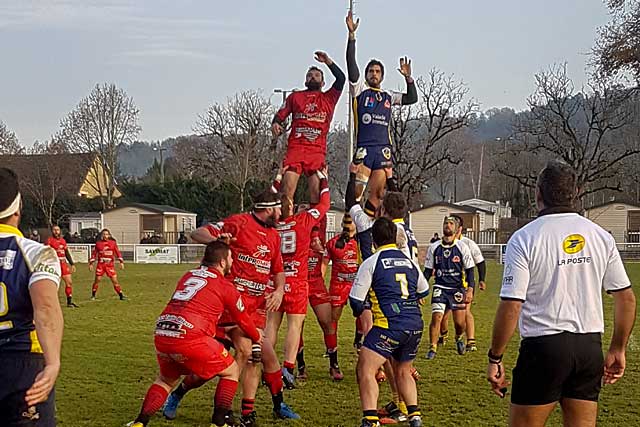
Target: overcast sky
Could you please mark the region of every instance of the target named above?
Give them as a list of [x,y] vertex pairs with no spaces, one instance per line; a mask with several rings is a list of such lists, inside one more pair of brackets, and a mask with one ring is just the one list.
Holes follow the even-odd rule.
[[[99,82],[113,82],[128,91],[141,111],[142,140],[155,140],[190,133],[197,115],[211,104],[246,88],[260,89],[270,96],[274,88],[302,87],[306,68],[313,63],[313,50],[324,49],[344,68],[346,0],[313,1],[301,0],[193,0],[189,1],[151,0],[68,0],[60,1],[0,0],[0,117],[25,145],[49,138],[57,129],[60,120]],[[601,0],[467,0],[449,1],[417,0],[360,0],[355,6],[362,23],[358,32],[358,59],[361,66],[372,56],[382,60],[387,66],[386,87],[398,88],[403,81],[395,70],[399,55],[411,56],[416,76],[435,66],[464,80],[483,108],[508,106],[521,110],[533,88],[533,74],[554,63],[568,62],[570,73],[578,85],[584,82],[587,56],[595,38],[596,28],[609,20]],[[345,95],[335,119],[346,123]],[[279,103],[279,95],[273,95],[273,103]]]

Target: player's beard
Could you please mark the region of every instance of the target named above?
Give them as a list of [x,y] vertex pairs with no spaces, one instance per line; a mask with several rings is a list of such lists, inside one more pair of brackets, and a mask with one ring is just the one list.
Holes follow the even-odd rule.
[[279,218],[278,217],[276,214],[275,210],[271,215],[266,218],[265,223],[267,226],[271,227],[275,227]]
[[305,83],[306,88],[312,91],[316,91],[320,90],[322,86],[321,82],[317,82],[313,80],[311,80]]

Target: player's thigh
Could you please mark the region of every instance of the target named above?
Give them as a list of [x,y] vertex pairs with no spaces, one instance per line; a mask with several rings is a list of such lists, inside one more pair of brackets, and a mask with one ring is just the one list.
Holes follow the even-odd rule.
[[306,315],[304,314],[289,314],[288,312],[287,317],[287,325],[288,329],[294,331],[298,331],[298,333],[302,330],[302,326],[304,322]]
[[344,305],[341,305],[337,306],[331,306],[331,310],[332,320],[336,322],[338,322],[340,319],[342,315],[344,307]]
[[64,275],[61,277],[64,282],[66,287],[71,287],[72,285],[72,278],[71,274],[66,274],[68,275]]
[[250,338],[246,336],[242,330],[238,327],[233,327],[228,333],[231,340],[236,351],[235,357],[241,365],[246,364],[251,354],[252,342]]
[[267,312],[267,320],[265,332],[266,336],[270,339],[270,341],[275,343],[277,340],[277,335],[283,320],[284,312],[278,311],[274,312]]
[[300,176],[300,174],[295,171],[287,170],[284,174],[282,181],[282,191],[285,195],[291,199],[293,199]]
[[466,323],[466,319],[467,313],[466,309],[456,309],[452,310],[452,316],[455,324],[458,325],[462,325]]
[[383,366],[387,359],[379,353],[367,347],[363,346],[360,350],[358,357],[357,367],[356,368],[359,376],[368,375],[375,375],[378,369]]
[[582,400],[567,398],[563,398],[560,400],[563,416],[563,423],[565,427],[591,427],[596,425],[597,413],[598,405],[596,401]]
[[379,198],[382,198],[386,182],[386,172],[382,169],[377,170],[372,171],[368,181],[369,191],[375,195]]
[[314,204],[319,202],[319,198],[320,192],[319,188],[320,184],[320,178],[314,173],[307,176],[307,180],[309,191],[310,203]]
[[557,402],[553,402],[545,405],[523,405],[511,404],[509,414],[509,427],[544,427],[547,419],[555,407]]

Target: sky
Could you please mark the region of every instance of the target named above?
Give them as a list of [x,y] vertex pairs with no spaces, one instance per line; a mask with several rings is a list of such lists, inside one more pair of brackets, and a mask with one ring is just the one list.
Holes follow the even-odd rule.
[[[140,110],[141,140],[156,140],[191,133],[198,114],[215,102],[224,102],[227,97],[245,89],[260,89],[278,105],[282,95],[273,94],[274,88],[302,88],[306,69],[314,63],[313,51],[324,50],[346,71],[344,56],[347,34],[344,20],[349,2],[345,0],[230,0],[0,0],[0,118],[26,146],[47,139],[58,130],[60,120],[98,83],[115,83],[131,96]],[[533,75],[553,64],[567,62],[569,73],[578,87],[585,81],[588,54],[596,36],[596,28],[608,22],[607,10],[601,0],[468,0],[446,1],[420,0],[362,0],[355,2],[356,15],[362,19],[357,35],[358,62],[363,67],[372,56],[385,62],[387,72],[383,86],[393,89],[403,88],[403,80],[396,70],[399,56],[412,57],[414,76],[425,75],[433,66],[466,82],[472,96],[480,102],[482,109],[509,106],[521,111],[533,89]],[[346,123],[347,99],[344,94],[334,120]]]

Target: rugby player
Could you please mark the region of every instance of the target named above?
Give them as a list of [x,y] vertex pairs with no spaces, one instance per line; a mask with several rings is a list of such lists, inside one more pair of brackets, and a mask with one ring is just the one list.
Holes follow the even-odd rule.
[[176,386],[183,375],[190,375],[205,382],[215,377],[219,377],[214,399],[214,410],[211,420],[212,426],[228,426],[227,422],[231,422],[231,410],[240,375],[240,368],[226,348],[214,338],[219,320],[223,313],[227,313],[254,343],[261,343],[262,337],[245,308],[241,297],[235,286],[224,277],[230,272],[233,262],[230,248],[225,242],[214,241],[207,244],[200,268],[192,270],[182,276],[170,301],[156,322],[155,336],[154,340],[160,375],[147,391],[141,410],[135,421],[127,425],[131,427],[144,427],[165,402],[172,388]]
[[[325,52],[319,51],[314,53],[316,61],[326,64],[335,78],[331,88],[323,93],[322,89],[325,84],[323,71],[317,67],[313,66],[307,71],[305,82],[306,90],[293,92],[286,99],[285,103],[275,115],[272,124],[272,133],[275,138],[284,133],[284,124],[288,116],[292,115],[292,122],[286,154],[283,163],[285,169],[282,179],[283,205],[287,209],[287,204],[292,203],[300,175],[305,173],[308,181],[311,205],[312,209],[319,202],[320,198],[319,178],[315,175],[316,171],[323,169],[326,165],[326,140],[336,105],[342,92],[346,78],[342,71]],[[326,227],[323,225],[320,229],[323,233]]]
[[398,70],[405,79],[407,86],[407,93],[403,94],[396,92],[383,90],[380,86],[384,77],[384,66],[379,60],[371,59],[365,68],[364,80],[361,79],[360,73],[356,62],[355,33],[359,25],[359,18],[355,23],[351,11],[346,18],[346,22],[349,33],[346,54],[347,67],[350,85],[350,93],[353,98],[353,106],[354,126],[356,138],[356,151],[353,161],[362,164],[357,176],[358,182],[357,191],[358,199],[369,185],[369,195],[364,208],[366,213],[372,217],[379,206],[383,197],[386,180],[392,169],[392,147],[391,133],[389,128],[391,121],[391,107],[395,105],[410,105],[418,101],[417,89],[411,74],[411,61],[405,57],[400,59],[400,66]]
[[67,307],[71,308],[75,308],[79,307],[72,301],[72,273],[75,273],[75,269],[74,262],[68,250],[67,243],[61,234],[61,230],[59,226],[55,225],[51,228],[52,236],[47,239],[46,245],[51,247],[55,250],[59,260],[62,278],[65,284],[65,292],[67,303]]
[[117,245],[116,241],[112,238],[109,230],[105,228],[100,232],[100,239],[96,242],[89,261],[89,270],[94,272],[94,263],[98,262],[95,268],[95,278],[92,287],[92,293],[91,300],[95,300],[99,285],[103,275],[107,275],[110,279],[113,285],[114,290],[119,296],[120,300],[125,300],[126,298],[119,283],[117,273],[115,267],[115,259],[117,258],[122,271],[124,268],[124,261]]
[[18,229],[21,217],[22,205],[17,175],[9,169],[0,167],[0,366],[0,425],[8,427],[55,427],[55,397],[54,386],[60,370],[60,354],[64,323],[58,297],[58,288],[60,280],[60,265],[55,250],[34,241],[26,239]]
[[372,236],[377,252],[363,262],[359,269],[349,296],[354,315],[358,316],[364,311],[366,298],[370,299],[374,322],[372,329],[368,332],[358,358],[357,373],[363,417],[361,427],[380,426],[377,407],[377,400],[379,391],[375,376],[377,371],[389,358],[392,362],[395,379],[399,392],[406,402],[410,427],[418,427],[423,426],[418,405],[416,384],[412,374],[412,363],[416,356],[423,331],[423,323],[419,300],[427,296],[429,289],[428,282],[422,275],[418,266],[407,257],[395,244],[397,236],[397,226],[386,218],[380,218],[372,225]]
[[427,354],[427,359],[434,359],[437,352],[437,345],[441,322],[446,309],[452,310],[456,336],[456,349],[461,356],[467,351],[463,336],[466,328],[466,306],[471,302],[475,285],[473,270],[475,266],[468,246],[456,239],[457,225],[456,219],[451,216],[445,216],[443,224],[443,233],[442,240],[430,245],[426,255],[424,275],[430,279],[435,271],[435,280],[432,296],[432,317],[429,329],[431,346]]

